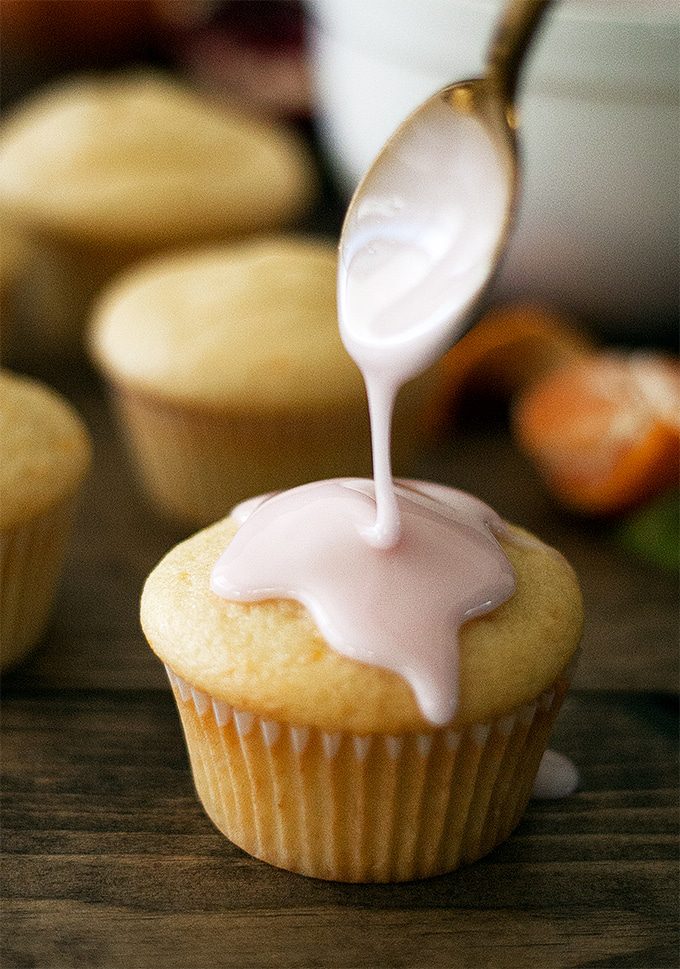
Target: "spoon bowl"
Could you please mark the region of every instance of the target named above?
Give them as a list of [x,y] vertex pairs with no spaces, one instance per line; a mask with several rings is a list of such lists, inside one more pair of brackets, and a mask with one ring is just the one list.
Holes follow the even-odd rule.
[[514,0],[506,5],[490,49],[486,76],[449,85],[429,98],[406,119],[386,143],[355,192],[348,209],[341,236],[338,297],[341,334],[347,350],[365,373],[388,367],[400,384],[421,372],[470,327],[475,308],[498,263],[510,230],[516,205],[519,172],[514,95],[523,58],[549,0]]

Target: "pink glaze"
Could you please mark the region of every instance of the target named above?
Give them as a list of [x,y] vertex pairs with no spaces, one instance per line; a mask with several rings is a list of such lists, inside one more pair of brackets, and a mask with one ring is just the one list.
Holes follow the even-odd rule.
[[447,98],[431,100],[426,113],[419,113],[397,134],[387,157],[369,170],[348,209],[341,238],[338,289],[340,332],[348,351],[363,372],[379,373],[400,385],[429,366],[464,333],[468,313],[493,270],[507,221],[513,188],[505,158],[486,126],[472,115],[453,109]]
[[463,110],[454,110],[447,98],[433,98],[426,112],[420,112],[397,134],[389,152],[390,164],[380,163],[371,168],[352,201],[346,217],[341,240],[338,283],[339,330],[346,348],[361,370],[367,389],[372,435],[373,467],[377,501],[377,518],[365,536],[378,547],[389,548],[399,537],[399,508],[394,496],[389,456],[391,418],[395,397],[403,384],[424,371],[465,332],[469,312],[492,273],[511,202],[512,184],[496,143],[483,123]]
[[342,655],[397,672],[410,683],[424,715],[436,725],[447,724],[455,714],[458,683],[456,636],[463,621],[494,609],[514,593],[514,573],[495,536],[503,531],[502,521],[480,501],[446,487],[399,483],[394,492],[401,520],[401,536],[397,546],[384,550],[364,539],[375,520],[375,501],[372,481],[341,479],[310,484],[266,498],[253,507],[213,571],[211,587],[220,596],[242,602],[291,597],[305,604],[328,643]]
[[557,799],[569,796],[575,792],[579,783],[579,776],[575,765],[565,756],[552,750],[547,750],[542,757],[532,790],[532,797],[536,799]]

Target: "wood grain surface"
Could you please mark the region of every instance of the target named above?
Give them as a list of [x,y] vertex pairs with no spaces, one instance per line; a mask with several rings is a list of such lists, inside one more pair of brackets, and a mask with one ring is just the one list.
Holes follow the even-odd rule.
[[184,533],[158,520],[140,496],[111,423],[102,388],[93,376],[59,374],[50,378],[77,404],[96,436],[96,465],[85,494],[52,625],[42,646],[4,682],[2,710],[2,932],[0,960],[3,969],[57,969],[75,967],[146,969],[377,967],[501,969],[591,967],[658,969],[678,966],[677,597],[675,580],[628,557],[614,542],[610,530],[566,518],[553,507],[502,429],[482,431],[473,427],[423,456],[415,473],[466,488],[489,500],[503,515],[531,529],[564,551],[579,571],[586,599],[587,627],[578,681],[559,719],[554,745],[577,761],[583,777],[579,793],[563,802],[533,803],[514,836],[485,860],[447,876],[399,886],[348,886],[305,879],[252,860],[215,831],[195,799],[178,721],[162,670],[145,645],[138,623],[138,597],[145,574]]

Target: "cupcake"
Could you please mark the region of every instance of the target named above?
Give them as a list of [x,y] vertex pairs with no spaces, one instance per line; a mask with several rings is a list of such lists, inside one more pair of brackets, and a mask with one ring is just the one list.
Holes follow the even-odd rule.
[[[239,601],[216,593],[216,564],[233,549],[234,572],[248,582],[248,554],[239,538],[258,515],[271,515],[276,497],[239,506],[230,516],[175,547],[149,576],[142,595],[141,618],[147,640],[167,669],[181,718],[197,792],[209,817],[229,839],[254,856],[281,867],[315,877],[353,882],[409,880],[443,873],[484,856],[511,833],[521,817],[573,668],[581,633],[582,609],[578,582],[563,557],[530,535],[502,522],[478,501],[443,487],[408,483],[400,494],[450,507],[454,518],[468,507],[494,530],[484,540],[486,550],[513,578],[491,612],[482,603],[444,646],[444,659],[457,676],[439,675],[430,660],[430,611],[449,604],[429,595],[427,576],[413,578],[417,607],[412,618],[399,590],[375,586],[367,551],[343,561],[341,579],[382,610],[386,642],[368,650],[360,616],[356,624],[358,649],[351,655],[331,646],[311,603],[282,597],[279,589],[299,585],[300,552],[325,529],[325,514],[305,526],[288,522],[290,541],[265,535],[264,562],[283,569],[261,601]],[[420,631],[419,641],[406,642],[409,661],[400,673],[378,658],[403,613]],[[354,501],[370,501],[371,482],[343,481],[306,486],[354,489]],[[332,574],[333,564],[312,554],[313,576]],[[310,495],[297,488],[285,498],[296,508],[302,493],[305,519]],[[461,552],[464,573],[477,570],[477,558],[469,550]],[[349,596],[340,606],[352,617],[355,604]],[[451,573],[451,609],[459,578]],[[476,542],[475,534],[462,532],[465,542]],[[423,702],[430,689],[438,704]],[[330,542],[328,560],[338,549]]]
[[13,113],[0,131],[0,218],[19,227],[35,244],[40,256],[35,265],[32,315],[46,349],[71,349],[77,343],[92,295],[121,267],[159,250],[234,237],[283,225],[296,218],[308,203],[315,184],[310,157],[294,133],[214,104],[178,83],[150,73],[75,78],[40,93]]
[[0,468],[0,623],[2,629],[0,663],[3,670],[16,664],[40,638],[46,626],[66,548],[77,492],[92,460],[89,436],[80,418],[69,404],[55,392],[39,382],[4,371],[0,375],[0,435],[3,458]]
[[[344,350],[336,327],[336,249],[331,243],[287,236],[257,240],[153,261],[116,281],[103,295],[94,312],[91,339],[92,354],[112,386],[115,403],[145,488],[156,506],[167,516],[189,524],[205,525],[225,516],[232,505],[248,496],[340,474],[364,475],[370,471],[370,444],[364,386],[359,372]],[[406,387],[398,406],[394,433],[395,459],[399,471],[407,465],[422,406],[434,378],[433,374]]]

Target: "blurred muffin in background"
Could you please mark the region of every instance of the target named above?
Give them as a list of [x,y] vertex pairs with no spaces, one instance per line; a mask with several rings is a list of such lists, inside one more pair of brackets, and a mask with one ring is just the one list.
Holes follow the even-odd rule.
[[42,636],[49,617],[57,581],[65,555],[77,494],[91,462],[90,437],[78,414],[59,394],[40,382],[2,370],[0,374],[0,438],[2,459],[0,463],[0,625],[2,629],[0,669],[4,670],[18,663]]
[[20,291],[25,279],[31,255],[30,248],[22,237],[14,230],[3,225],[0,229],[0,359],[4,364],[12,352],[12,346],[15,333],[18,300]]
[[[332,243],[285,235],[156,260],[120,278],[103,295],[95,308],[91,344],[93,355],[112,385],[117,408],[143,482],[152,500],[165,515],[192,525],[204,525],[224,516],[235,502],[253,495],[328,477],[369,474],[371,465],[365,395],[361,376],[343,347],[338,333],[336,307],[336,248]],[[411,384],[398,404],[394,434],[395,465],[402,472],[417,436],[414,426],[432,377]]]
[[35,244],[40,256],[33,270],[31,315],[42,351],[75,350],[91,299],[113,274],[141,257],[157,251],[273,229],[295,220],[309,204],[317,181],[310,154],[292,132],[206,100],[180,84],[155,73],[140,72],[76,78],[39,93],[13,113],[0,131],[0,218],[19,227]]

